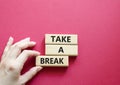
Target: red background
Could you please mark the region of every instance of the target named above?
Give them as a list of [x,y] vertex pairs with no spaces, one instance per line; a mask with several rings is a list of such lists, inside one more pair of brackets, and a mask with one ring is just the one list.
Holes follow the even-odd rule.
[[[13,36],[15,39],[15,41],[17,41],[24,38],[29,36],[33,40],[37,42],[37,46],[33,49],[40,51],[42,55],[43,53],[44,55],[44,35],[47,33],[57,33],[78,34],[79,38],[79,53],[78,57],[74,58],[70,58],[70,66],[67,68],[45,68],[29,82],[28,83],[27,85],[120,85],[120,0],[0,0],[0,55],[2,55],[2,52],[9,37],[9,36]],[[26,63],[24,69],[23,68],[23,73],[25,72],[33,66],[35,62],[35,58],[30,58]]]

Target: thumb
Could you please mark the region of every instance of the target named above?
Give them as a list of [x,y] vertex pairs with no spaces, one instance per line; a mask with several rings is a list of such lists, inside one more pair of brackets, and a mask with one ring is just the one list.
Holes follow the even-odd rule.
[[33,67],[27,72],[20,77],[20,81],[23,85],[24,84],[34,77],[42,68],[43,67],[38,66],[40,67],[36,66],[38,67]]

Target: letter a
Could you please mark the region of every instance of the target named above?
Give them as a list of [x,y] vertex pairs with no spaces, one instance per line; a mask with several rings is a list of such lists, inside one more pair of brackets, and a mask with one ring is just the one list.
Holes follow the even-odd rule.
[[63,49],[64,48],[60,47],[58,53],[62,52],[63,53],[64,53]]

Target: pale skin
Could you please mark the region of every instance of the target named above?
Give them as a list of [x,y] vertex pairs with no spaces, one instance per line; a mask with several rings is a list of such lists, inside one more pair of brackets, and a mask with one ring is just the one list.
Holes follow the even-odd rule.
[[13,44],[14,41],[12,37],[10,37],[4,50],[3,54],[1,58],[0,65],[0,85],[25,85],[30,79],[42,69],[43,68],[39,66],[37,67],[32,67],[29,71],[22,75],[21,76],[21,71],[23,68],[24,63],[25,63],[29,56],[37,56],[41,54],[37,51],[33,50],[26,50],[26,48],[35,46],[36,43],[34,41],[30,41],[30,38],[26,38],[18,42]]

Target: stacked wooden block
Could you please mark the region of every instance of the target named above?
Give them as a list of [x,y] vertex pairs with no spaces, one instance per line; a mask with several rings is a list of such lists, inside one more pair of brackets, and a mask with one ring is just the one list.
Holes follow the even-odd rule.
[[45,37],[45,56],[37,56],[36,59],[36,65],[39,65],[45,67],[54,67],[54,66],[58,67],[62,67],[69,66],[69,56],[77,56],[78,54],[78,38],[76,34],[71,35],[69,34],[46,34]]

